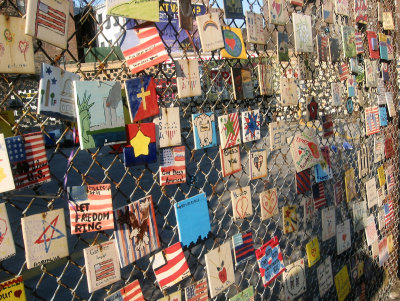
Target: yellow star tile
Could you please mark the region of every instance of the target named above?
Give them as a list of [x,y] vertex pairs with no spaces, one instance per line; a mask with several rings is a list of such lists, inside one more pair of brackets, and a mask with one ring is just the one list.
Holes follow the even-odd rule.
[[130,140],[130,143],[134,150],[135,157],[137,157],[141,155],[148,155],[149,153],[149,145],[151,140],[150,137],[145,136],[139,128],[139,130],[137,134],[134,138]]

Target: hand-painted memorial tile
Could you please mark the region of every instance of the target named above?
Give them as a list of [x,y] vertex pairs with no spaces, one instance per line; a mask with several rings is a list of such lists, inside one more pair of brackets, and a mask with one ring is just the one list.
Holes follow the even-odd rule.
[[368,212],[367,205],[366,201],[361,201],[357,202],[353,202],[352,206],[353,218],[354,230],[357,232],[364,230],[367,224],[367,220]]
[[201,15],[196,16],[196,19],[201,43],[202,51],[207,52],[213,51],[224,47],[224,41],[222,33],[222,30],[219,18],[219,14],[213,11],[212,13]]
[[348,0],[335,0],[335,10],[336,14],[345,16],[349,16],[349,5]]
[[0,300],[9,301],[26,301],[26,295],[24,286],[23,277],[22,276],[18,276],[13,278],[6,281],[0,283],[0,296],[3,298]]
[[332,103],[333,106],[341,106],[342,104],[342,87],[341,83],[331,83]]
[[351,240],[350,223],[350,219],[348,219],[341,223],[337,224],[336,232],[337,248],[337,255],[339,255],[351,247]]
[[297,231],[298,229],[298,224],[297,207],[296,205],[293,205],[289,206],[285,206],[282,208],[283,222],[283,230],[284,234],[286,234]]
[[389,256],[387,238],[385,237],[380,241],[379,242],[379,246],[378,244],[379,250],[379,266],[382,267],[383,267],[385,262],[388,260]]
[[331,0],[324,0],[322,4],[322,17],[325,23],[332,24],[334,23],[333,1]]
[[394,24],[392,12],[383,12],[382,25],[384,30],[394,30]]
[[336,63],[340,61],[340,54],[341,56],[340,48],[340,44],[339,39],[335,38],[329,38],[329,49],[330,59],[332,63]]
[[345,172],[345,184],[346,198],[347,202],[349,202],[355,198],[357,197],[357,195],[355,183],[355,177],[354,170],[352,167]]
[[389,116],[392,117],[396,116],[397,115],[395,106],[393,98],[393,93],[391,92],[386,92],[385,94],[386,102],[388,110]]
[[207,278],[202,278],[201,280],[194,282],[196,283],[191,284],[185,288],[185,300],[188,301],[204,301],[208,300],[208,287]]
[[268,19],[271,24],[281,25],[285,25],[288,22],[289,18],[288,13],[287,2],[285,1],[282,2],[278,0],[268,0],[268,10],[269,12]]
[[63,208],[41,213],[21,218],[22,231],[26,255],[27,267],[29,269],[36,267],[67,256],[69,255],[64,213]]
[[274,92],[273,87],[273,74],[272,69],[273,69],[271,65],[267,63],[263,64],[264,63],[261,63],[257,65],[258,74],[258,78],[260,90],[260,94],[263,95],[273,95]]
[[241,113],[242,125],[242,130],[243,142],[248,142],[257,140],[261,138],[260,123],[261,125],[260,114],[260,113],[258,109],[256,110],[246,111]]
[[315,212],[315,207],[313,198],[305,196],[303,196],[302,200],[304,211],[304,221],[305,227],[307,227],[307,223],[311,221],[312,223]]
[[[46,155],[46,151],[42,132],[35,132],[19,136],[24,142],[24,151],[26,155],[26,159],[11,164],[14,181],[15,185],[15,189],[19,189],[29,187],[50,181],[51,179],[50,171]],[[13,143],[15,137],[5,138],[6,144]],[[20,144],[16,147],[21,148]],[[5,166],[3,167],[5,172],[6,172]]]
[[378,59],[380,58],[378,44],[378,40],[377,35],[375,32],[371,31],[366,31],[367,35],[369,52],[369,55],[371,59]]
[[312,185],[312,190],[313,194],[314,204],[315,209],[318,209],[326,205],[326,199],[324,186],[323,182],[321,182]]
[[318,111],[319,107],[318,103],[315,99],[315,98],[311,96],[306,98],[306,121],[310,121],[317,120],[318,118]]
[[346,264],[335,276],[335,285],[337,293],[338,299],[338,301],[344,301],[350,293],[351,291],[351,287],[347,266]]
[[82,150],[108,145],[126,143],[125,124],[123,109],[123,105],[121,93],[121,86],[119,82],[115,81],[73,81],[74,89],[75,105],[78,124],[78,129],[80,145]]
[[240,134],[239,116],[238,113],[230,113],[222,116],[218,116],[218,122],[219,132],[220,136],[221,148],[224,149],[240,144],[241,141]]
[[156,126],[156,131],[157,131],[159,147],[162,148],[174,146],[177,146],[181,144],[181,128],[179,111],[179,107],[170,107],[168,108],[161,108],[160,115],[153,120]]
[[341,63],[340,63],[336,66],[338,66],[338,70],[339,80],[342,81],[347,80],[350,76],[348,64],[345,62]]
[[[180,28],[185,30],[192,31],[193,31],[193,9],[190,0],[178,0],[178,23]],[[133,18],[136,19],[143,19],[140,17],[138,18]],[[157,9],[158,11],[158,6]]]
[[254,98],[253,89],[254,91],[252,77],[250,69],[246,68],[240,68],[232,67],[231,70],[232,81],[233,85],[234,99],[237,100],[241,100],[251,98]]
[[135,74],[146,69],[164,62],[169,58],[167,52],[161,39],[158,31],[154,24],[150,22],[147,22],[125,30],[124,34],[119,45],[124,56],[127,64],[132,74]]
[[254,242],[252,236],[252,231],[247,231],[245,232],[236,234],[232,236],[232,243],[234,251],[235,265],[238,265],[251,259],[255,256]]
[[310,267],[320,260],[320,249],[318,239],[319,238],[315,237],[313,239],[306,244],[306,250],[308,263],[308,267]]
[[322,240],[325,241],[335,236],[336,234],[336,213],[335,208],[336,207],[332,206],[327,208],[322,209],[322,216],[321,218],[322,222]]
[[354,5],[354,9],[355,19],[356,23],[367,24],[368,20],[368,5],[367,0],[355,0]]
[[202,93],[200,82],[199,66],[198,61],[193,59],[189,60],[182,59],[180,60],[174,60],[176,72],[176,82],[178,93],[178,97],[181,98],[197,96],[200,96]]
[[322,122],[323,134],[324,138],[327,138],[333,135],[334,134],[333,123],[333,115],[331,114],[327,114],[322,116]]
[[246,11],[245,18],[246,16],[247,42],[257,44],[265,44],[264,30],[263,21],[263,15],[249,11]]
[[305,270],[304,259],[300,259],[286,266],[286,270],[283,274],[284,285],[285,289],[286,301],[294,300],[298,297],[306,292],[306,279]]
[[394,165],[392,164],[388,165],[387,165],[385,169],[386,181],[387,191],[389,195],[393,189],[394,189],[396,184],[395,173]]
[[311,21],[311,16],[307,15],[297,14],[299,13],[293,13],[292,16],[294,36],[295,46],[295,52],[314,52],[313,45],[313,39]]
[[176,203],[174,205],[177,222],[179,237],[182,246],[188,246],[192,243],[197,243],[198,239],[205,239],[211,230],[207,199],[205,193],[202,193],[197,195]]
[[156,87],[153,77],[149,76],[143,76],[143,77],[131,79],[125,81],[125,89],[126,93],[129,112],[131,122],[136,122],[159,114],[159,109],[157,100]]
[[223,177],[229,176],[242,170],[241,160],[240,153],[240,148],[239,146],[235,146],[233,147],[224,149],[220,148],[220,151],[221,169]]
[[394,156],[395,155],[393,143],[393,139],[389,136],[385,138],[384,146],[385,158],[388,159]]
[[126,135],[128,143],[123,149],[124,161],[125,166],[127,167],[146,164],[153,163],[157,161],[156,137],[155,124],[153,123],[135,123],[131,124],[126,124]]
[[298,87],[295,78],[289,78],[281,77],[280,82],[280,105],[283,106],[294,106],[298,105],[299,97]]
[[366,135],[372,135],[380,132],[380,125],[379,110],[378,106],[372,106],[374,107],[369,107],[365,108],[365,117],[366,131]]
[[386,181],[384,166],[385,165],[382,165],[377,168],[377,172],[379,181],[379,186],[381,187],[385,185]]
[[242,0],[225,0],[223,1],[224,5],[224,15],[226,19],[242,19],[244,18],[243,11]]
[[4,15],[0,15],[0,26],[3,30],[3,33],[0,37],[0,73],[22,73],[35,74],[34,55],[34,48],[33,46],[32,37],[25,35],[24,31],[26,20],[23,18],[11,17]]
[[278,122],[273,122],[269,123],[269,125],[270,147],[271,151],[277,150],[282,148],[282,147],[286,145],[286,137],[287,127],[285,122],[283,121],[276,121]]
[[368,207],[371,208],[376,205],[378,204],[378,196],[376,186],[376,181],[375,177],[373,177],[367,181],[366,182],[365,184],[366,188],[366,192],[368,203]]
[[136,280],[127,285],[115,292],[105,298],[104,301],[122,301],[126,300],[139,301],[143,301],[145,300],[143,296],[141,286],[140,288],[139,280],[136,279]]
[[276,187],[271,189],[267,190],[260,193],[259,198],[260,198],[261,216],[262,220],[265,220],[272,217],[273,216],[278,214],[278,199]]
[[329,56],[329,38],[325,36],[317,35],[316,40],[318,55],[318,57],[320,61],[327,61]]
[[321,153],[319,149],[318,142],[315,136],[315,133],[311,130],[305,130],[296,134],[294,137],[290,147],[291,152],[296,171],[300,172],[313,166],[317,164],[321,159]]
[[381,62],[381,73],[382,79],[380,80],[384,80],[382,81],[386,82],[390,80],[389,65],[389,64],[385,62]]
[[365,233],[366,235],[367,245],[370,246],[376,241],[378,241],[378,237],[375,220],[373,214],[369,215],[366,222]]
[[268,168],[267,167],[267,151],[265,150],[251,150],[249,153],[249,176],[251,180],[257,179],[259,178],[266,177],[267,175]]
[[5,203],[1,203],[0,206],[0,262],[11,257],[15,255],[16,253],[12,231],[7,213],[6,207]]
[[100,244],[91,246],[83,250],[85,262],[86,273],[89,293],[96,291],[120,280],[121,278],[121,274],[118,259],[115,240],[110,240]]
[[250,186],[246,186],[246,187],[236,189],[231,191],[231,195],[233,214],[234,219],[243,219],[252,215],[253,215],[253,212],[251,196]]
[[317,268],[317,273],[319,289],[319,293],[321,298],[326,294],[333,285],[333,279],[332,270],[331,259],[329,255]]
[[217,139],[215,121],[215,114],[212,112],[208,112],[206,113],[200,113],[192,114],[193,134],[194,138],[195,150],[206,148],[217,146]]
[[256,251],[256,256],[259,267],[262,280],[264,287],[266,287],[280,275],[286,270],[283,262],[283,258],[282,254],[280,250],[278,237],[276,236],[264,244],[258,249]]
[[186,183],[186,174],[185,151],[185,146],[177,146],[179,147],[167,148],[163,149],[161,153],[161,161],[159,170],[160,178],[160,186],[179,184]]
[[156,277],[157,282],[161,290],[164,291],[178,283],[184,279],[190,276],[190,271],[180,242],[178,242],[157,253],[152,257],[150,261]]
[[230,286],[235,283],[235,279],[234,270],[231,252],[230,243],[226,241],[225,243],[212,250],[205,254],[205,258],[206,268],[210,290],[210,297],[213,298],[225,290]]
[[338,207],[343,200],[343,182],[344,181],[340,180],[333,184],[334,198],[336,207],[337,205]]
[[70,214],[71,234],[76,234],[114,229],[113,204],[112,206],[111,184],[96,184],[98,185],[76,186],[68,187],[69,209]]
[[[355,34],[355,39],[356,51],[357,55],[359,54],[363,54],[364,52],[363,37],[361,32],[356,31]],[[364,0],[360,0],[362,1]]]
[[153,252],[161,246],[159,238],[152,198],[152,196],[147,196],[122,207],[118,208],[114,212],[115,229],[114,234],[117,245],[121,267],[124,267]]
[[[227,26],[222,26],[223,37],[224,41],[224,47],[221,51],[221,56],[224,58],[228,58],[247,59],[247,56],[241,29],[239,28],[235,28]],[[235,1],[241,1],[237,0]]]
[[281,61],[289,61],[289,50],[288,52],[289,37],[287,33],[281,32],[277,32],[277,46],[278,60]]
[[73,93],[73,88],[72,81],[81,79],[79,75],[71,72],[66,71],[55,66],[52,66],[48,64],[42,63],[38,93],[39,91],[38,100],[38,114],[49,116],[72,121],[76,121],[76,111]]
[[315,180],[317,183],[325,181],[331,179],[333,176],[333,172],[330,157],[329,151],[329,147],[327,146],[322,146],[321,148],[321,152],[324,158],[324,160],[314,166],[315,176]]

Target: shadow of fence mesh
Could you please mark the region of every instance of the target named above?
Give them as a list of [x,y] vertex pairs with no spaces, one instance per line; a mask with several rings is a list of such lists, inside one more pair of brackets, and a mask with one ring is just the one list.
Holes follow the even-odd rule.
[[[313,195],[309,192],[303,196],[296,193],[295,170],[288,144],[281,149],[271,152],[268,130],[269,123],[275,120],[284,120],[289,124],[288,137],[309,127],[315,129],[321,146],[329,146],[334,178],[324,182],[327,205],[335,207],[337,224],[352,217],[352,204],[345,201],[335,206],[333,186],[341,180],[344,195],[344,172],[350,168],[355,168],[357,200],[366,200],[365,182],[372,177],[377,178],[377,169],[381,164],[395,166],[395,179],[399,175],[398,146],[398,117],[394,117],[378,135],[392,138],[396,154],[391,158],[378,163],[374,162],[374,136],[365,136],[364,108],[376,104],[376,89],[358,86],[359,99],[365,102],[361,105],[355,98],[353,114],[349,114],[344,104],[338,108],[331,105],[331,82],[338,82],[336,64],[318,61],[315,54],[310,55],[312,78],[308,80],[297,80],[302,95],[298,106],[283,107],[278,104],[280,77],[293,76],[297,71],[297,61],[301,55],[291,52],[289,62],[277,62],[277,31],[289,33],[289,49],[294,49],[291,11],[295,9],[289,4],[289,18],[285,26],[270,25],[264,13],[266,45],[246,45],[248,60],[220,59],[218,51],[204,56],[199,48],[194,51],[178,40],[179,30],[174,35],[175,41],[172,45],[165,42],[171,61],[132,75],[118,49],[116,39],[102,33],[109,22],[120,28],[117,40],[125,33],[126,19],[108,16],[99,21],[94,3],[83,0],[80,4],[80,14],[75,16],[75,29],[70,32],[69,49],[51,49],[40,41],[35,41],[35,57],[37,62],[48,62],[79,74],[83,80],[117,80],[123,82],[127,79],[146,74],[155,76],[160,107],[180,107],[182,144],[186,146],[187,183],[163,187],[159,185],[158,163],[138,167],[124,168],[122,154],[113,153],[110,146],[81,151],[78,147],[67,147],[61,143],[72,131],[74,124],[36,114],[38,76],[0,74],[0,109],[6,109],[12,102],[15,115],[15,123],[11,125],[15,136],[39,130],[56,144],[46,151],[53,181],[34,188],[5,193],[0,196],[7,205],[17,250],[17,255],[0,263],[0,279],[6,280],[15,275],[23,275],[27,294],[31,300],[98,300],[138,278],[146,300],[155,300],[164,296],[157,285],[148,256],[121,270],[123,280],[89,295],[88,291],[82,249],[113,238],[112,230],[69,236],[70,257],[27,270],[20,223],[21,217],[57,208],[67,208],[62,182],[67,178],[68,186],[111,182],[113,189],[113,207],[117,208],[148,194],[153,196],[162,249],[179,240],[173,204],[201,192],[207,194],[212,231],[208,238],[185,250],[185,255],[193,277],[180,282],[176,287],[182,289],[194,280],[198,280],[205,276],[205,254],[240,231],[252,230],[256,248],[274,236],[278,236],[285,265],[306,257],[306,244],[316,235],[320,240],[321,261],[330,256],[334,275],[347,264],[351,280],[350,301],[361,296],[364,286],[366,299],[385,300],[398,271],[398,210],[399,188],[397,183],[387,198],[394,201],[395,223],[378,231],[379,240],[392,233],[394,240],[394,250],[382,268],[367,245],[364,231],[351,231],[351,248],[337,256],[335,237],[322,242],[321,210],[316,210],[312,220],[305,221],[302,202]],[[262,139],[240,145],[243,171],[223,178],[218,149],[194,150],[191,114],[201,111],[214,111],[217,116],[227,112],[244,111],[249,109],[260,109],[262,117],[261,132]],[[225,300],[251,285],[255,288],[256,300],[285,300],[282,276],[267,286],[263,286],[256,259],[235,267],[235,284],[214,299]],[[200,65],[202,88],[202,97],[178,99],[176,93],[176,75],[172,59],[197,57]],[[313,38],[322,33],[341,40],[340,24],[355,25],[353,0],[349,1],[350,17],[336,15],[334,24],[326,25],[321,19],[321,1],[306,1],[303,7],[297,9],[312,17]],[[251,69],[255,95],[253,99],[238,101],[234,100],[230,76],[230,67],[246,67]],[[234,189],[247,186],[251,188],[253,215],[242,220],[233,220],[230,192]],[[248,151],[257,149],[268,149],[268,177],[249,181]],[[260,219],[259,193],[270,188],[277,188],[280,213],[267,220]],[[260,96],[257,77],[257,65],[261,62],[273,65],[274,95]],[[290,204],[298,205],[299,227],[298,232],[283,234],[281,207]],[[303,300],[320,299],[319,295],[316,265],[306,269],[307,288]],[[369,0],[368,25],[359,29],[365,34],[365,29],[382,32],[382,26],[377,20],[377,1]],[[367,145],[370,166],[367,176],[359,176],[357,151]],[[306,122],[306,98],[313,95],[319,104],[318,121]],[[390,80],[386,82],[386,90],[393,93],[397,106],[397,73],[395,60],[389,63]],[[0,2],[2,13],[23,17],[24,8],[9,0]],[[321,117],[332,113],[335,134],[327,139],[323,136]],[[258,0],[243,0],[246,9],[263,14],[266,3]],[[94,47],[99,36],[109,41],[106,54],[99,56]],[[392,12],[397,26],[398,9],[394,0],[383,0],[384,10]],[[356,279],[352,277],[357,262],[364,262],[364,275]],[[96,27],[95,36],[86,36],[84,30],[87,21]],[[244,20],[224,20],[231,27],[245,28]],[[322,299],[337,300],[337,294],[333,285]],[[62,128],[61,137],[55,140],[48,133],[55,128]],[[224,9],[220,1],[210,0],[209,7],[216,9]],[[397,31],[392,31],[395,55],[398,55]],[[377,221],[379,208],[375,207],[369,209]],[[342,149],[343,141],[349,142],[354,149]],[[77,38],[78,53],[70,49]],[[160,3],[160,11],[166,11],[166,3]],[[69,231],[69,215],[65,209],[67,226]],[[92,63],[84,62],[88,56],[92,56]],[[223,79],[219,82],[213,80],[216,75]],[[332,151],[332,146],[337,146],[338,152]],[[168,13],[170,23],[174,16]],[[369,48],[365,39],[364,49]],[[189,34],[194,38],[196,31]]]

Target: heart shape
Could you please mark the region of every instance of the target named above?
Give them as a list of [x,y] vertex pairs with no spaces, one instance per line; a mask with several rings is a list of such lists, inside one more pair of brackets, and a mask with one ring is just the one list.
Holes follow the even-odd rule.
[[245,218],[247,215],[247,210],[249,206],[249,204],[248,200],[246,196],[241,196],[236,202],[236,211],[238,214],[240,218]]
[[261,200],[261,204],[265,211],[266,211],[270,214],[272,214],[275,209],[277,205],[277,200],[276,191],[271,191],[273,192],[268,192],[264,194]]
[[236,44],[236,40],[232,38],[226,38],[225,41],[227,45],[232,49],[230,50],[234,50]]
[[16,290],[18,291],[14,291],[14,295],[16,298],[20,298],[21,294],[22,294],[22,290]]
[[345,241],[346,241],[347,235],[345,234],[342,235],[342,240]]

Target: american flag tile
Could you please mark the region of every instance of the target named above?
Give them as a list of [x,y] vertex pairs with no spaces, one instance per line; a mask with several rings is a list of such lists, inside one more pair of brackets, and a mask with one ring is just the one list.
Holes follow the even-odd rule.
[[185,300],[188,301],[204,301],[208,300],[208,287],[207,278],[204,278],[192,284],[185,288]]

